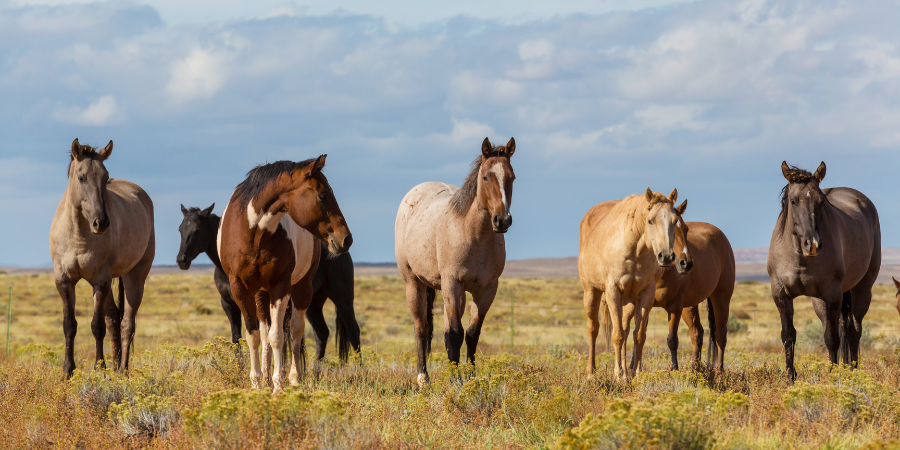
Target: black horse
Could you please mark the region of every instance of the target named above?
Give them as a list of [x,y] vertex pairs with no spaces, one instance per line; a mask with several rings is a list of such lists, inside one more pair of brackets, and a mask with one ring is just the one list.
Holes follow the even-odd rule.
[[[342,361],[347,361],[350,347],[356,352],[360,353],[360,332],[354,309],[354,276],[352,259],[348,252],[336,257],[327,250],[325,243],[321,246],[322,256],[313,282],[314,293],[312,302],[305,315],[313,329],[317,343],[316,360],[324,358],[329,332],[323,313],[324,301],[330,298],[336,307],[336,328],[339,356]],[[232,334],[232,342],[237,343],[241,336],[241,313],[231,294],[229,279],[222,269],[216,243],[220,217],[211,213],[215,204],[205,209],[180,207],[185,218],[179,228],[181,235],[181,245],[176,261],[181,270],[188,270],[191,263],[201,252],[205,252],[215,266],[214,277],[215,285],[221,296],[221,304],[230,322]],[[286,317],[286,328],[290,318]]]

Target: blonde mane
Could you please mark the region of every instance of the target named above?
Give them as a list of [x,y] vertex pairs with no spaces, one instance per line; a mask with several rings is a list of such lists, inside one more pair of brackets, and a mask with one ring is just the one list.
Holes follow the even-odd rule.
[[646,221],[649,212],[653,205],[660,203],[665,203],[674,204],[667,197],[658,192],[654,192],[652,200],[648,202],[645,194],[634,195],[627,197],[614,206],[610,211],[606,218],[620,221],[620,229],[627,231],[634,235],[639,235],[643,234]]

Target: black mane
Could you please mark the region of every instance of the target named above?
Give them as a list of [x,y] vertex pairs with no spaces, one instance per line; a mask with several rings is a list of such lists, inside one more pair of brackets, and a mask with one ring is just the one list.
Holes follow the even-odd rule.
[[[813,174],[808,171],[792,165],[788,165],[788,172],[786,176],[790,181],[781,189],[781,213],[779,216],[778,224],[783,234],[786,223],[786,219],[788,206],[788,189],[791,184],[802,183],[807,183],[816,179]],[[826,203],[830,203],[827,197],[823,194]]]
[[[460,189],[452,196],[450,201],[451,209],[455,214],[464,216],[468,211],[474,201],[477,191],[477,179],[481,165],[484,161],[484,156],[480,155],[473,160],[470,167],[470,171]],[[489,157],[500,156],[507,156],[504,152],[499,149],[506,149],[501,146],[494,146],[492,152]]]
[[247,204],[254,198],[271,182],[284,174],[289,174],[295,170],[307,166],[316,160],[314,157],[300,162],[296,162],[284,160],[257,166],[248,172],[244,181],[237,186],[231,198],[232,203],[235,199],[239,199],[241,209],[246,208]]

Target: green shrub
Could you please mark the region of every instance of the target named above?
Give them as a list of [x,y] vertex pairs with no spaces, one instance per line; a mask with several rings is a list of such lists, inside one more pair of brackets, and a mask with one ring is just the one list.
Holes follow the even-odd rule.
[[745,332],[748,330],[748,324],[744,321],[738,319],[733,312],[730,312],[726,327],[729,334],[733,334]]

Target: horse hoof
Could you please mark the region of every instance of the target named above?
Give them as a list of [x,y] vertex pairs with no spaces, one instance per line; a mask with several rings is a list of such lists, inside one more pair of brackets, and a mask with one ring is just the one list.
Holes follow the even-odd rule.
[[419,374],[417,378],[417,382],[419,387],[422,388],[426,386],[429,382],[429,377],[425,374]]
[[261,382],[260,377],[252,377],[250,378],[251,384],[251,389],[257,390],[261,389]]

